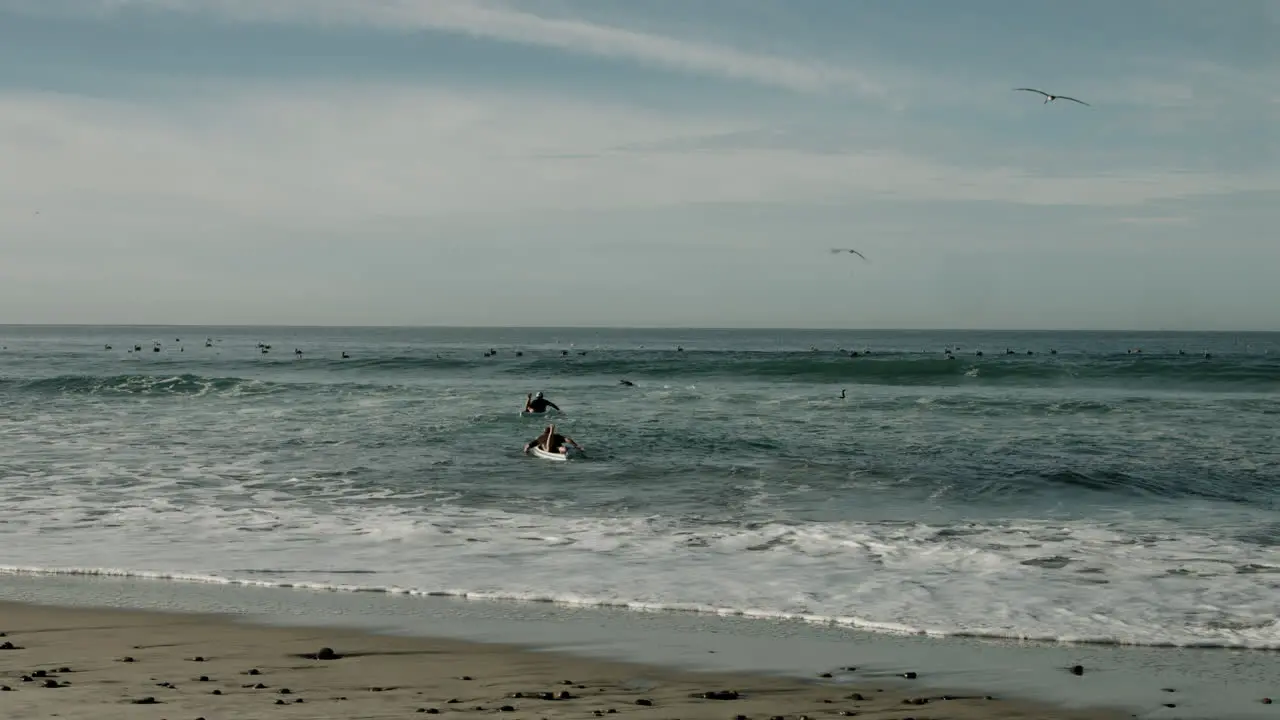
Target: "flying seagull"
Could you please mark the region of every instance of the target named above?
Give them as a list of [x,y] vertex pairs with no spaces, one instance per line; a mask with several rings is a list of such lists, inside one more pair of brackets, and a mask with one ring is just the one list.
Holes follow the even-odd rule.
[[1086,106],[1090,106],[1089,103],[1067,96],[1056,96],[1034,88],[1015,88],[1014,91],[1027,91],[1037,93],[1043,95],[1045,98],[1044,104],[1060,99],[1073,101]]
[[831,249],[831,253],[835,254],[844,253],[848,253],[857,255],[865,261],[870,262],[863,254],[858,251],[854,249],[838,248]]

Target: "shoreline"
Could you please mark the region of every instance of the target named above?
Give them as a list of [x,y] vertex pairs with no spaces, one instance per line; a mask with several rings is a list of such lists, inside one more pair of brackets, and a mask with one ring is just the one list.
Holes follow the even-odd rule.
[[[889,684],[832,667],[827,676],[806,680],[758,673],[698,671],[584,657],[513,644],[375,634],[364,630],[318,626],[268,626],[225,615],[114,608],[78,608],[0,602],[0,631],[15,649],[0,650],[0,682],[12,690],[0,693],[0,714],[11,718],[44,717],[145,718],[167,716],[262,718],[291,717],[397,717],[408,714],[501,713],[512,718],[575,718],[616,714],[647,718],[817,717],[863,715],[889,720],[922,717],[1074,720],[1128,718],[1130,713],[1120,709],[1073,710],[1029,701],[905,686],[910,680]],[[328,647],[339,657],[307,657],[321,652]]]
[[[1244,651],[1096,648],[894,636],[755,620],[564,608],[541,603],[512,603],[297,590],[188,585],[170,581],[0,576],[0,631],[12,631],[14,612],[83,613],[96,617],[153,618],[163,627],[183,619],[211,631],[220,628],[239,633],[300,633],[330,647],[341,637],[367,642],[499,647],[533,663],[642,668],[646,676],[678,677],[683,682],[709,682],[717,676],[731,685],[819,689],[895,698],[957,696],[1001,699],[983,702],[981,717],[1006,717],[991,712],[1016,712],[1008,717],[1081,718],[1270,718],[1280,716],[1280,705],[1262,705],[1261,697],[1280,695],[1280,661],[1275,653]],[[895,713],[903,705],[883,708],[883,718],[968,718],[952,700],[927,703],[927,714]],[[0,651],[0,683],[12,686],[13,654]],[[1079,662],[1086,670],[1080,677],[1067,670]],[[700,717],[690,710],[661,717]],[[743,712],[713,715],[725,720]],[[840,672],[845,666],[857,666],[857,672]],[[899,676],[916,671],[914,680]]]

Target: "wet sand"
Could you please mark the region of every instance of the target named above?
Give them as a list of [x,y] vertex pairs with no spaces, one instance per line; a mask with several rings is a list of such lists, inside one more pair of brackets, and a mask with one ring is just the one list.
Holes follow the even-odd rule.
[[[909,679],[894,686],[858,683],[855,674],[832,667],[832,677],[807,681],[748,674],[697,673],[527,650],[512,646],[443,639],[384,636],[347,630],[267,627],[237,622],[229,617],[105,609],[76,609],[0,603],[0,648],[0,682],[0,717],[16,720],[28,718],[179,720],[238,718],[393,718],[429,715],[500,715],[511,720],[623,716],[637,720],[820,718],[853,716],[878,719],[1107,719],[1131,716],[1125,712],[1069,711],[1022,701],[911,690]],[[316,654],[329,647],[337,657]]]

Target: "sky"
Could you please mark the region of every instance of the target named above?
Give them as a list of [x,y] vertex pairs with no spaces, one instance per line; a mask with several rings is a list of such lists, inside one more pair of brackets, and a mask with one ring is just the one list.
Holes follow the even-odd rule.
[[[0,0],[0,323],[1280,330],[1280,0],[1189,1],[828,0]],[[1019,87],[1040,88],[1086,101],[1048,103]],[[870,261],[828,252],[835,247],[858,248]]]

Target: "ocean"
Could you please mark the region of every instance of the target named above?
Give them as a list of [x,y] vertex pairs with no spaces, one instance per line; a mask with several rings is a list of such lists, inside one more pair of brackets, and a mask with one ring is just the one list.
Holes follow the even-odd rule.
[[[28,327],[0,326],[0,576],[98,575],[185,582],[492,599],[803,620],[886,633],[1160,646],[1280,649],[1280,335],[1062,332],[180,327]],[[518,415],[526,394],[539,390],[564,410],[547,418],[586,448],[586,457],[555,464],[520,453],[546,422]]]

